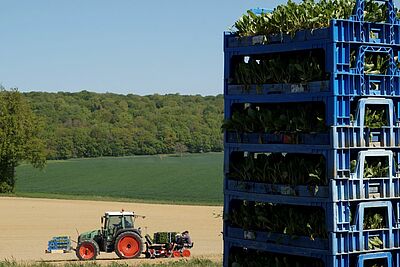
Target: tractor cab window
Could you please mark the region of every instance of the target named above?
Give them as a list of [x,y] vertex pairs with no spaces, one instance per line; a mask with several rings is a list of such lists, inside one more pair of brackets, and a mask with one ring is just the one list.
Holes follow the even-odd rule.
[[132,216],[110,216],[108,221],[108,225],[106,226],[109,232],[109,233],[114,234],[119,230],[125,228],[132,228],[133,226]]
[[113,235],[115,233],[120,229],[122,228],[122,216],[110,216],[108,220],[108,225],[106,226],[109,233]]
[[133,221],[131,216],[124,216],[124,228],[133,228]]

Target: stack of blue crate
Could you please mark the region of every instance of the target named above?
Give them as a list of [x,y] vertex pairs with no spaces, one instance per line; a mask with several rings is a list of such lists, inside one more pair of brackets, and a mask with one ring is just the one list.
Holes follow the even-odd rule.
[[69,236],[57,236],[48,241],[48,247],[46,251],[48,253],[63,253],[70,252],[71,250],[71,241]]
[[[275,109],[301,105],[322,108],[326,132],[290,133],[285,132],[271,133],[253,130],[263,127],[245,127],[225,130],[224,181],[224,266],[244,266],[243,262],[259,259],[286,262],[286,266],[317,267],[385,267],[400,266],[400,175],[398,168],[400,161],[400,72],[396,64],[400,49],[400,27],[392,0],[384,0],[388,10],[386,23],[364,22],[364,0],[356,0],[355,14],[347,20],[332,20],[329,28],[300,31],[294,36],[282,36],[268,37],[268,43],[262,36],[240,37],[228,32],[224,37],[225,66],[224,78],[225,120],[230,121],[236,112],[251,116],[250,111],[259,111],[269,107]],[[325,79],[297,84],[258,84],[251,85],[235,84],[234,74],[238,63],[249,62],[258,62],[276,55],[293,55],[306,51],[316,51],[324,65]],[[253,178],[255,162],[278,154],[286,157],[291,154],[300,159],[315,155],[324,157],[324,180],[319,184],[281,184]],[[315,237],[289,234],[286,228],[281,234],[263,226],[265,220],[272,218],[274,214],[260,215],[260,223],[248,220],[257,220],[257,216],[247,217],[246,213],[232,214],[241,205],[253,212],[267,203],[279,209],[302,212],[316,210],[324,219],[326,234]],[[385,73],[370,73],[365,70],[365,58],[370,55],[379,55],[387,60]],[[379,127],[369,126],[367,117],[377,113],[383,114],[384,125]],[[242,216],[242,226],[232,222],[234,217]],[[273,172],[272,166],[265,163],[264,172]],[[379,162],[379,166],[372,166],[371,162]],[[374,167],[380,169],[375,173],[370,169]],[[379,225],[378,230],[370,226]]]

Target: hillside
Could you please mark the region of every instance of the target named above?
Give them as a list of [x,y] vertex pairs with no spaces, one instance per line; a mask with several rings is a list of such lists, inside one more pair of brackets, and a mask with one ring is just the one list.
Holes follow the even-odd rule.
[[83,91],[78,93],[50,93],[36,92],[24,93],[31,105],[34,112],[42,118],[45,129],[43,137],[46,141],[48,159],[59,159],[106,156],[118,156],[160,154],[190,152],[217,152],[223,150],[222,136],[220,128],[223,117],[223,96],[185,96],[177,94],[140,96],[136,95],[120,95],[109,93],[102,94]]

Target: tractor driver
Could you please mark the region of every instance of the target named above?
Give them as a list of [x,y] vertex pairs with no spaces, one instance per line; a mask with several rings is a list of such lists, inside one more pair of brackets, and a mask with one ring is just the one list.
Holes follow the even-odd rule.
[[192,246],[190,245],[192,245],[192,241],[190,235],[189,236],[189,231],[185,230],[187,231],[182,232],[181,237],[182,235],[182,242],[186,245]]
[[132,223],[127,217],[123,216],[118,216],[120,217],[116,217],[116,220],[118,220],[111,225],[113,225],[115,230],[113,231],[115,232],[121,229],[123,229],[123,222],[125,228],[133,228]]

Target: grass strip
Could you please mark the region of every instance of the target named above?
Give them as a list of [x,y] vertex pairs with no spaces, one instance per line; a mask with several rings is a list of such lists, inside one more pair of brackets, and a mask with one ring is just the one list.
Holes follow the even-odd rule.
[[148,263],[138,265],[134,263],[130,264],[125,262],[124,263],[112,262],[108,264],[100,264],[95,261],[91,262],[67,263],[62,264],[58,263],[38,262],[32,262],[34,263],[26,262],[19,262],[13,259],[0,261],[0,267],[61,267],[98,267],[102,266],[113,267],[139,266],[144,267],[206,267],[222,267],[222,263],[216,262],[209,259],[198,258],[194,258],[190,259],[183,259],[176,261],[171,261],[163,263],[157,262],[152,264],[150,259]]

